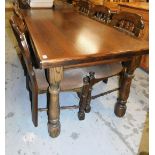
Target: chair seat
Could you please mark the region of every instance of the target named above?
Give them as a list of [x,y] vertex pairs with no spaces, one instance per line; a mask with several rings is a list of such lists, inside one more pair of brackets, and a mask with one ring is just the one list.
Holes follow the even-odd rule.
[[[78,68],[80,69],[69,69],[64,72],[64,75],[63,79],[60,84],[60,89],[63,90],[71,90],[77,88],[79,88],[83,86],[83,76],[85,75],[82,69]],[[49,84],[48,83],[45,75],[45,71],[43,70],[38,69],[34,69],[35,75],[36,73],[36,78],[38,86],[39,92],[46,92],[48,88]]]
[[89,72],[95,72],[95,78],[98,79],[111,76],[118,74],[120,71],[121,73],[122,67],[121,63],[114,63],[112,64],[104,64],[93,66],[88,67],[84,68],[84,72],[87,74],[89,74]]
[[[89,72],[95,72],[95,78],[99,79],[102,78],[114,75],[118,73],[122,70],[122,65],[119,63],[115,63],[113,64],[106,64],[94,66],[79,68],[72,69],[68,69],[64,71],[64,76],[62,82],[61,80],[60,89],[63,90],[71,90],[77,88],[79,88],[83,86],[83,80],[84,76],[89,75]],[[38,85],[38,88],[40,92],[44,92],[47,91],[49,85],[46,79],[45,72],[44,70],[36,69],[34,69],[35,72]]]

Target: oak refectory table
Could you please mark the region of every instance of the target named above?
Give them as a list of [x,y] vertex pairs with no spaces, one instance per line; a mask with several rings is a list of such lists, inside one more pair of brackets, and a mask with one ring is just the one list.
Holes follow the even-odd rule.
[[74,67],[90,66],[98,64],[106,64],[110,63],[119,62],[126,63],[127,68],[126,72],[126,76],[121,80],[121,87],[119,91],[118,101],[117,102],[118,108],[124,108],[123,105],[125,105],[129,96],[130,88],[134,70],[140,65],[141,55],[148,54],[149,48],[148,42],[143,40],[143,41],[129,36],[119,31],[112,27],[105,25],[87,17],[80,14],[72,9],[64,9],[60,10],[48,9],[28,9],[24,10],[21,10],[23,17],[27,27],[28,33],[31,39],[31,43],[33,44],[34,52],[36,61],[40,69],[44,69],[48,70],[49,74],[48,80],[49,82],[49,95],[48,124],[48,128],[49,134],[53,137],[57,137],[60,132],[60,124],[59,117],[60,113],[59,104],[59,85],[63,77],[63,70],[67,68]]

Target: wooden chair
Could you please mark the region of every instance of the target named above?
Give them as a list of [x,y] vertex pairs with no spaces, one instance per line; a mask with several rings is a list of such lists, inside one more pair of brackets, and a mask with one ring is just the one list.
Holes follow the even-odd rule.
[[86,0],[79,0],[78,5],[78,11],[83,14],[87,16],[89,16],[90,10],[92,6],[92,3],[90,1]]
[[76,7],[74,8],[78,7],[79,3],[79,0],[73,0],[72,3],[73,7]]
[[[29,45],[30,45],[29,47],[31,50],[29,51],[32,51],[32,46],[31,47],[30,40],[30,39],[28,34],[26,30],[27,29],[22,15],[20,12],[20,6],[18,2],[16,0],[13,4],[13,9],[14,19],[16,23],[20,28],[21,30],[25,32],[25,35]],[[24,70],[24,72],[25,74],[23,75],[26,75],[26,71],[24,61],[22,57],[22,54],[19,48],[18,52],[18,56],[22,65],[22,66]],[[34,56],[34,53],[33,52],[31,53],[32,61],[33,67],[34,65],[36,69],[37,67],[38,69],[38,67],[35,61],[33,61],[34,59],[33,60]]]
[[[30,51],[29,45],[26,38],[25,31],[19,27],[16,23],[16,19],[15,16],[12,16],[10,20],[10,23],[21,50],[22,56],[24,60],[25,66],[26,64],[26,71],[28,82],[28,87],[30,94],[30,98],[32,105],[32,120],[35,126],[39,125],[38,124],[38,94],[45,93],[47,92],[49,84],[48,83],[46,79],[46,77],[45,70],[35,69],[33,65],[32,64],[32,59],[31,55],[32,51]],[[83,90],[85,90],[85,85],[88,85],[84,77],[84,87],[83,84],[83,75],[85,74],[82,69],[77,69],[71,70],[73,69],[69,69],[65,71],[64,75],[64,79],[61,83],[61,87],[60,85],[62,91],[64,90],[68,91],[70,90],[79,92],[83,86]],[[82,102],[81,99],[80,102]],[[74,89],[77,88],[79,89]]]
[[118,29],[119,30],[124,32],[128,34],[136,37],[140,37],[140,33],[143,28],[144,30],[144,23],[141,16],[137,14],[128,12],[119,12],[119,13],[114,15],[111,21],[110,25]]
[[65,9],[68,8],[66,9],[72,8],[72,5],[68,3],[61,0],[54,0],[53,5],[53,9],[58,9],[56,10],[61,9],[59,10],[63,9]]
[[[23,19],[21,15],[18,10],[19,10],[19,5],[16,0],[13,4],[13,9],[14,19],[20,27],[20,29],[22,29],[24,31],[26,29],[25,24],[23,21]],[[25,62],[24,62],[22,54],[19,48],[17,46],[17,54],[20,61],[23,69],[24,70],[24,74],[26,77],[26,69]],[[19,19],[21,20],[18,20]]]
[[27,9],[30,8],[29,3],[28,5],[28,0],[15,0],[16,5],[18,2],[19,8],[23,9]]
[[108,23],[110,19],[111,13],[109,8],[105,6],[101,5],[96,5],[92,7],[90,13],[90,17],[96,20],[101,22]]
[[85,112],[88,113],[89,113],[91,109],[90,102],[91,104],[91,99],[95,99],[96,98],[110,93],[115,91],[119,90],[119,87],[100,94],[98,94],[94,96],[91,95],[93,86],[94,85],[99,82],[102,81],[107,84],[108,78],[115,76],[120,75],[123,69],[121,63],[112,63],[114,64],[98,65],[89,68],[87,68],[87,71],[89,71],[88,82],[89,80],[89,85],[87,85],[87,88],[85,96],[85,101],[81,103],[81,109],[79,109],[78,116],[80,120],[84,120],[85,118]]
[[[85,105],[84,105],[86,114],[87,113],[90,112],[91,108],[90,104],[91,100],[91,99],[95,99],[95,98],[100,96],[105,95],[112,92],[120,89],[121,87],[120,83],[119,86],[119,87],[112,90],[110,90],[107,92],[102,93],[95,96],[91,96],[93,85],[101,81],[107,82],[109,77],[115,76],[115,75],[119,76],[120,82],[121,84],[121,81],[124,75],[125,69],[127,64],[126,64],[114,63],[116,64],[111,64],[111,66],[107,65],[107,71],[104,71],[107,72],[110,70],[111,70],[108,76],[99,76],[103,73],[99,73],[103,70],[98,68],[100,68],[100,66],[96,66],[96,69],[93,71],[89,73],[89,90],[87,94],[87,99]],[[139,37],[140,31],[141,30],[144,28],[144,23],[143,25],[142,17],[136,14],[125,12],[121,12],[118,14],[114,15],[110,24],[111,25],[124,32],[125,32],[130,35],[137,37]],[[120,117],[124,116],[125,112],[125,110],[119,111],[121,112],[116,112],[117,108],[116,106],[115,108],[115,113],[117,113],[117,116],[121,116]],[[125,108],[127,107],[122,107]],[[109,66],[109,70],[108,68]],[[114,74],[113,72],[114,70]]]

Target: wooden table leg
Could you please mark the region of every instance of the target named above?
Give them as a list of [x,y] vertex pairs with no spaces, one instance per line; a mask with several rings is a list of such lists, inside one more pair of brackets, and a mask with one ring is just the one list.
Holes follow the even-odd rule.
[[134,76],[133,74],[136,68],[140,65],[141,57],[139,56],[135,57],[130,61],[124,62],[123,63],[123,67],[124,67],[123,71],[120,76],[120,86],[119,95],[116,105],[115,103],[115,107],[114,111],[115,115],[119,117],[123,117],[125,114],[127,106],[126,108],[126,106],[127,100],[129,96],[131,83]]
[[59,96],[60,86],[59,87],[60,83],[61,79],[62,81],[63,75],[63,68],[61,67],[54,67],[56,68],[52,68],[48,69],[48,74],[49,90],[49,94],[48,103],[49,101],[48,107],[49,105],[48,110],[48,131],[50,136],[54,138],[55,137],[57,137],[60,133],[60,123],[59,119],[60,113]]
[[91,97],[92,91],[92,87],[94,83],[95,77],[95,72],[90,72],[89,75],[90,80],[89,84],[89,88],[88,92],[87,101],[86,105],[85,112],[88,113],[91,111],[91,105],[90,107]]

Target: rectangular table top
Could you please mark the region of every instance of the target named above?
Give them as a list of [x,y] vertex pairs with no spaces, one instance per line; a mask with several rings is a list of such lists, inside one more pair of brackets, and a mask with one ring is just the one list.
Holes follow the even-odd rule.
[[26,10],[21,10],[28,29],[28,31],[35,49],[35,54],[39,64],[40,68],[48,68],[54,66],[65,66],[72,64],[72,65],[80,63],[97,61],[118,58],[128,57],[132,56],[141,55],[148,53],[149,46],[147,41],[143,41],[129,36],[111,27],[96,21],[85,16],[77,12],[72,9],[55,10],[51,9],[30,9]]

